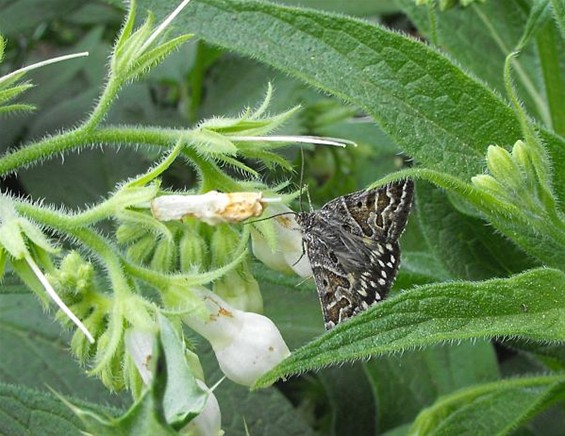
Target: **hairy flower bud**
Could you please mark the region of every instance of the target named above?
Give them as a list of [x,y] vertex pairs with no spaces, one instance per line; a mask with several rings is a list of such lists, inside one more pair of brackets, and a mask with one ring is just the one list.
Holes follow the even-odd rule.
[[523,178],[520,169],[516,164],[507,150],[499,146],[489,145],[487,152],[487,165],[492,176],[509,189],[514,192],[519,192],[523,187]]

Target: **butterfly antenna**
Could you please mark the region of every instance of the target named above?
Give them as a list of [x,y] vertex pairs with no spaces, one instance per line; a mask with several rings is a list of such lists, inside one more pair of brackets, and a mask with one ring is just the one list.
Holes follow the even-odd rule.
[[279,216],[288,215],[290,214],[297,215],[297,213],[292,211],[288,211],[290,212],[284,212],[273,215],[263,218],[251,221],[247,221],[242,223],[243,225],[252,224],[263,221],[269,220],[275,218]]

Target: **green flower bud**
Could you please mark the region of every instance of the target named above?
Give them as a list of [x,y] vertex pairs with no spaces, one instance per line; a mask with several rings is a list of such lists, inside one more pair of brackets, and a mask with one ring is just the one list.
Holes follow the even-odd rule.
[[116,239],[119,244],[128,244],[133,242],[148,234],[146,229],[134,222],[125,222],[118,227],[116,231]]
[[176,246],[174,241],[169,241],[162,238],[157,244],[151,262],[151,268],[152,268],[158,271],[165,272],[170,271],[174,268],[176,260]]
[[523,141],[519,140],[514,144],[512,151],[512,157],[521,170],[526,184],[529,191],[535,192],[535,188],[536,184],[537,176],[535,168],[532,163],[532,161],[528,147]]
[[[122,341],[121,339],[117,350],[112,355],[107,363],[103,366],[99,368],[98,376],[104,385],[109,389],[113,391],[118,391],[124,388],[123,371],[122,364],[123,350]],[[98,339],[96,343],[97,349],[96,355],[97,360],[101,360],[101,358],[107,354],[111,341],[111,332],[107,329]]]
[[132,262],[137,263],[145,263],[153,253],[156,247],[157,243],[155,236],[150,234],[146,234],[146,235],[128,247],[127,252],[127,256]]
[[263,310],[263,301],[258,282],[256,281],[251,272],[247,261],[243,261],[241,265],[237,266],[234,270],[230,271],[218,280],[213,283],[213,291],[229,304],[237,309],[249,312],[261,313]]
[[523,190],[524,182],[520,169],[508,151],[501,147],[492,145],[488,147],[487,156],[487,165],[492,176],[508,189],[515,192]]
[[490,175],[481,174],[483,175],[478,175],[471,178],[471,183],[478,188],[483,190],[498,198],[505,198],[509,199],[508,192],[506,188],[493,177]]
[[207,251],[207,245],[205,240],[197,230],[197,225],[192,227],[187,227],[183,233],[179,242],[179,256],[180,270],[184,272],[199,272],[205,270],[208,264]]

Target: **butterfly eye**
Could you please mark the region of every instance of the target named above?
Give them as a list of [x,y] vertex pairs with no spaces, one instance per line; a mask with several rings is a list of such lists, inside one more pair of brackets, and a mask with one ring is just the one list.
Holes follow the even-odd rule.
[[361,208],[363,205],[361,201],[359,201],[356,203],[356,207],[358,208]]

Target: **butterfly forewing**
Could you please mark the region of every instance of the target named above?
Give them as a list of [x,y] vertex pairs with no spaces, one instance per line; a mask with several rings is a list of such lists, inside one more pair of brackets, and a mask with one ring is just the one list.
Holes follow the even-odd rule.
[[402,180],[371,190],[361,191],[334,199],[326,204],[318,211],[299,214],[298,220],[302,227],[303,237],[317,287],[327,330],[353,316],[386,297],[398,270],[400,253],[398,240],[406,224],[411,206],[413,194],[413,182],[409,180]]

